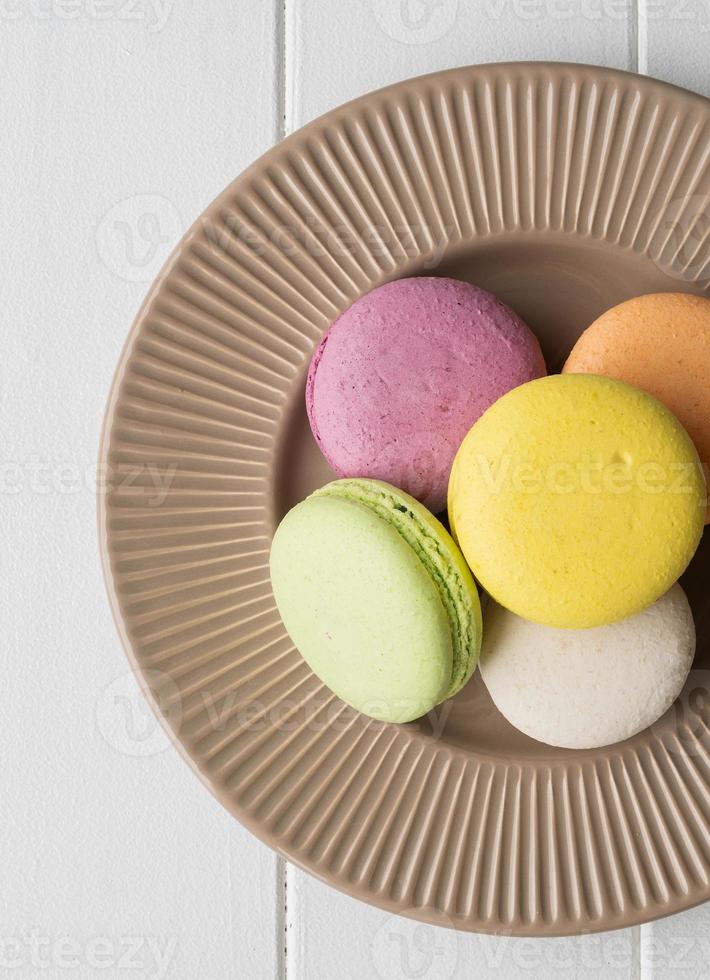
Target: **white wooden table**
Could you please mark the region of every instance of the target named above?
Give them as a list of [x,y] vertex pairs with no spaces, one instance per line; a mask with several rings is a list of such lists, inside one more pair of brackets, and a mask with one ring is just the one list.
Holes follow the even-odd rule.
[[233,177],[276,140],[332,106],[388,82],[445,67],[496,60],[545,59],[591,62],[646,72],[710,94],[710,0],[112,0],[0,0],[0,177],[2,269],[0,276],[0,658],[4,688],[0,700],[0,977],[168,977],[182,980],[399,978],[568,977],[690,978],[710,976],[710,906],[641,929],[569,940],[535,940],[466,936],[419,926],[359,904],[280,861],[229,817],[194,778],[158,729],[129,675],[104,596],[95,537],[95,461],[104,402],[125,335],[150,281],[186,226]]

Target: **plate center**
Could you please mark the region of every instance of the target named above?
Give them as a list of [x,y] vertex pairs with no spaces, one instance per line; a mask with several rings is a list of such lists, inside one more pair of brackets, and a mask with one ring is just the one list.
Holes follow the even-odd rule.
[[[647,257],[611,244],[562,233],[519,233],[455,244],[433,260],[421,258],[400,270],[400,277],[411,275],[452,276],[492,291],[519,313],[538,336],[551,374],[559,371],[581,332],[605,310],[629,298],[651,292],[673,291],[702,293],[698,285],[674,278]],[[474,753],[510,759],[541,758],[541,745],[517,731],[496,711],[478,672],[463,691],[426,720],[412,725],[428,738],[437,739]],[[306,415],[304,397],[307,363],[287,409],[275,471],[272,500],[274,523],[311,492],[334,478],[313,440]],[[702,675],[710,678],[710,604],[704,584],[710,579],[710,536],[707,532],[683,582],[692,605],[698,632],[698,651],[695,664],[695,681]],[[567,756],[584,757],[584,752],[548,749],[551,762]],[[659,728],[671,730],[677,722],[671,710]],[[687,701],[698,702],[689,690]],[[710,714],[710,704],[700,709]]]

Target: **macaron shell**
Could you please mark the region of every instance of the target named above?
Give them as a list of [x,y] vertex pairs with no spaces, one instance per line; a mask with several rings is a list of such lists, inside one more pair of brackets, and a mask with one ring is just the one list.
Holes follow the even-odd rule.
[[683,688],[694,659],[696,639],[692,613],[683,590],[677,583],[661,598],[641,613],[612,625],[585,630],[560,630],[528,622],[490,601],[485,616],[485,635],[480,665],[482,677],[498,709],[510,723],[529,736],[550,745],[575,749],[595,748],[622,741],[649,727],[666,712]]
[[333,470],[342,477],[372,477],[402,488],[436,513],[444,509],[451,464],[462,438],[481,413],[508,389],[547,373],[538,341],[520,318],[491,294],[468,283],[446,278],[421,277],[393,281],[361,297],[331,325],[312,360],[306,387],[307,410],[314,437]]
[[690,438],[672,414],[656,400],[631,386],[608,378],[572,374],[536,380],[507,394],[486,412],[465,439],[455,461],[450,484],[449,510],[460,546],[476,578],[499,603],[528,620],[562,628],[587,628],[607,624],[637,613],[663,595],[679,577],[694,554],[702,534],[706,491],[698,457]]
[[314,495],[292,509],[278,527],[272,545],[270,564],[273,592],[286,629],[311,669],[340,698],[371,717],[390,722],[404,722],[418,718],[444,699],[450,686],[452,667],[452,642],[447,616],[438,591],[417,556],[397,531],[366,507],[350,500]]
[[362,478],[336,480],[315,492],[314,496],[344,496],[367,506],[398,531],[417,554],[437,587],[449,617],[450,633],[453,639],[453,657],[451,683],[445,697],[453,697],[469,680],[477,664],[480,652],[482,632],[482,616],[480,600],[475,582],[459,548],[440,521],[418,501],[403,491],[384,482]]
[[[568,358],[563,372],[599,374],[627,382],[654,396],[675,414],[693,439],[706,473],[710,473],[710,300],[694,295],[679,293],[661,293],[637,297],[612,308],[596,320],[581,336]],[[710,520],[710,506],[706,514],[706,522]]]

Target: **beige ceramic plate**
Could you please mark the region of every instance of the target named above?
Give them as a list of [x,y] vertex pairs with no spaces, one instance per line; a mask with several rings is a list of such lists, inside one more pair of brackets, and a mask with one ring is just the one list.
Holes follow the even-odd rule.
[[228,188],[189,231],[152,290],[133,328],[110,398],[102,455],[111,468],[113,489],[100,503],[100,530],[110,594],[128,653],[184,753],[216,796],[240,821],[294,862],[352,895],[393,911],[470,930],[553,935],[628,926],[710,899],[710,625],[708,533],[685,581],[700,633],[696,669],[681,702],[652,730],[604,751],[555,751],[516,732],[496,712],[478,678],[426,723],[395,727],[369,722],[340,703],[312,676],[284,633],[270,591],[267,561],[272,532],[286,509],[331,477],[309,433],[303,403],[308,358],[327,325],[358,296],[384,280],[426,272],[466,278],[501,295],[536,329],[552,370],[559,369],[579,332],[611,304],[654,289],[707,292],[710,273],[710,102],[654,81],[618,72],[560,64],[514,64],[467,68],[405,82],[339,108],[274,148]]

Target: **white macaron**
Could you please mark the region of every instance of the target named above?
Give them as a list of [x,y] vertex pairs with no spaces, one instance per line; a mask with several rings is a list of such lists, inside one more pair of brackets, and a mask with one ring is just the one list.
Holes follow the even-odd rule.
[[528,622],[491,601],[486,608],[480,670],[494,702],[509,722],[530,737],[553,746],[580,749],[596,748],[625,740],[653,724],[668,710],[683,688],[695,656],[696,636],[692,613],[683,589],[676,584],[660,599],[640,613],[611,625],[582,630],[558,629]]

